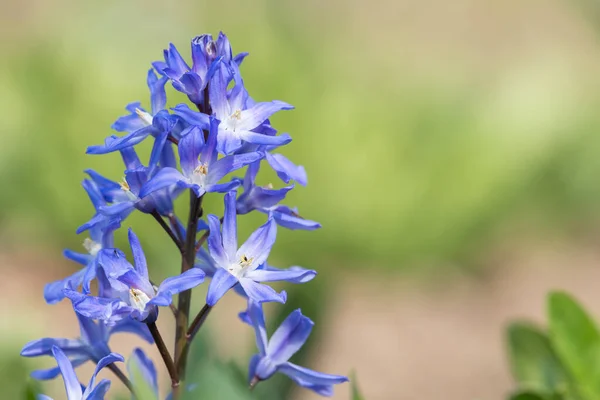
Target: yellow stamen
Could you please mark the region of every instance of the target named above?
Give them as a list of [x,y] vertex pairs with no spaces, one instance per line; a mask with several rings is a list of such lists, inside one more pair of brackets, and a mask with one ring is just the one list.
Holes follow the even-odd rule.
[[120,183],[119,183],[122,190],[127,192],[130,191],[130,187],[128,183],[124,177]]
[[241,111],[242,110],[238,109],[230,116],[231,119],[235,119],[240,120],[241,118]]
[[247,267],[248,266],[252,263],[253,259],[254,258],[249,258],[245,255],[243,255],[240,259],[240,260],[239,264],[243,267]]
[[207,175],[208,171],[208,168],[206,164],[199,164],[194,170],[194,172],[198,174]]

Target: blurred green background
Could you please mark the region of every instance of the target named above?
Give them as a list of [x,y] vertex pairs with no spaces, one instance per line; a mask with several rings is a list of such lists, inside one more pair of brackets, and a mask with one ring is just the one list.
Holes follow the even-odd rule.
[[[74,267],[60,258],[61,248],[80,248],[83,238],[74,234],[75,228],[90,217],[92,209],[80,184],[88,167],[118,181],[123,173],[118,156],[85,156],[85,146],[101,143],[128,101],[149,102],[144,78],[150,62],[158,59],[171,41],[188,57],[188,40],[199,33],[225,31],[235,52],[251,52],[241,68],[250,94],[257,100],[281,99],[296,106],[296,110],[275,116],[273,125],[295,138],[282,152],[307,169],[310,185],[293,190],[285,204],[298,206],[302,215],[321,222],[324,228],[315,232],[280,231],[271,262],[277,266],[301,265],[319,270],[321,283],[311,283],[293,304],[305,302],[322,324],[314,339],[316,348],[306,356],[316,365],[333,365],[364,373],[367,399],[390,398],[366,362],[351,360],[324,364],[320,356],[327,336],[344,335],[371,343],[376,337],[352,337],[353,327],[367,322],[359,316],[348,324],[332,322],[354,290],[338,291],[339,286],[380,279],[389,282],[419,275],[418,282],[454,276],[478,279],[498,263],[485,261],[498,249],[524,248],[529,243],[588,243],[595,248],[600,214],[600,48],[596,16],[600,15],[594,1],[542,0],[487,0],[316,1],[298,2],[272,0],[205,2],[6,0],[0,15],[0,136],[0,247],[3,275],[0,378],[7,399],[18,398],[24,379],[36,363],[20,361],[16,353],[27,340],[46,335],[76,334],[68,305],[44,306],[41,295],[44,282],[64,276]],[[166,277],[178,268],[173,249],[151,218],[137,214],[127,222],[141,235],[155,274]],[[261,215],[243,217],[242,230],[247,234],[265,219]],[[220,199],[208,201],[207,212],[220,213]],[[280,183],[274,175],[264,174],[263,182]],[[183,100],[170,88],[171,105]],[[381,326],[391,332],[404,326],[398,316],[399,325]],[[328,313],[318,299],[336,304]],[[369,304],[371,294],[360,293],[362,303]],[[386,369],[403,369],[391,360]],[[125,235],[119,232],[118,243],[125,246]],[[296,398],[307,398],[304,392],[295,392]]]

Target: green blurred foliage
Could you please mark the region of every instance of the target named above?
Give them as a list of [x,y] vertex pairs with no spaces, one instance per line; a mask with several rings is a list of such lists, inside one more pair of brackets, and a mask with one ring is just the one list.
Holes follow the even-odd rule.
[[600,334],[595,323],[585,310],[573,297],[563,292],[551,292],[548,297],[548,317],[549,325],[546,331],[527,323],[512,323],[507,331],[507,339],[512,372],[518,386],[519,394],[513,395],[510,399],[522,399],[575,400],[592,400],[600,398]]

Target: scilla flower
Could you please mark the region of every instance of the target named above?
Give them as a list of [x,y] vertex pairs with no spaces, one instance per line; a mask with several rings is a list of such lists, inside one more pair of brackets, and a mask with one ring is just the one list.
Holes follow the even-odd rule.
[[[52,346],[52,352],[56,360],[64,381],[66,392],[67,400],[103,400],[110,386],[110,381],[106,379],[102,380],[96,385],[96,375],[106,366],[115,362],[123,362],[124,358],[120,355],[115,353],[111,353],[99,361],[87,387],[83,390],[81,385],[69,360],[63,351],[56,346]],[[39,395],[37,400],[52,400],[49,396]]]
[[172,301],[172,296],[183,291],[197,286],[203,282],[205,274],[201,269],[193,268],[177,276],[168,278],[155,288],[149,280],[145,256],[138,239],[131,229],[129,232],[129,240],[135,263],[135,267],[131,265],[120,250],[114,249],[103,249],[99,255],[98,263],[103,270],[115,297],[105,297],[87,296],[72,290],[65,290],[65,295],[72,300],[75,311],[87,317],[102,320],[111,326],[121,319],[130,318],[143,322],[148,323],[156,321],[158,314],[158,306],[169,306]]
[[249,371],[249,381],[253,384],[268,379],[277,372],[287,375],[299,385],[324,396],[333,396],[333,385],[348,382],[348,378],[344,376],[327,374],[315,371],[294,364],[288,361],[304,344],[310,334],[314,324],[311,320],[303,315],[299,309],[292,312],[272,335],[270,340],[267,339],[264,316],[261,304],[249,299],[247,312],[240,315],[243,321],[253,326],[256,336],[256,343],[260,353],[253,356],[250,362]]

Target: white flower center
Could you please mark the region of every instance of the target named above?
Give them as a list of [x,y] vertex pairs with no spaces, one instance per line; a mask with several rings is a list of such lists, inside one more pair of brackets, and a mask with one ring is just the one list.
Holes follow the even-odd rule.
[[148,113],[137,108],[136,107],[135,111],[138,116],[146,126],[148,126],[152,125],[153,117]]
[[239,262],[230,264],[227,269],[230,274],[234,275],[237,279],[244,276],[246,271],[252,264],[254,258],[249,258],[245,255],[243,255]]
[[238,123],[241,119],[241,111],[242,110],[238,109],[226,119],[225,118],[224,125],[224,129],[234,132],[236,131],[237,125]]
[[140,290],[133,288],[129,288],[129,302],[131,306],[142,312],[146,309],[146,305],[150,300],[147,294]]
[[83,243],[83,247],[87,250],[89,254],[95,257],[100,250],[102,249],[102,245],[100,243],[96,242],[89,238],[85,238]]
[[203,186],[205,185],[208,172],[208,165],[205,163],[200,163],[194,170],[190,179],[195,184],[199,186]]

